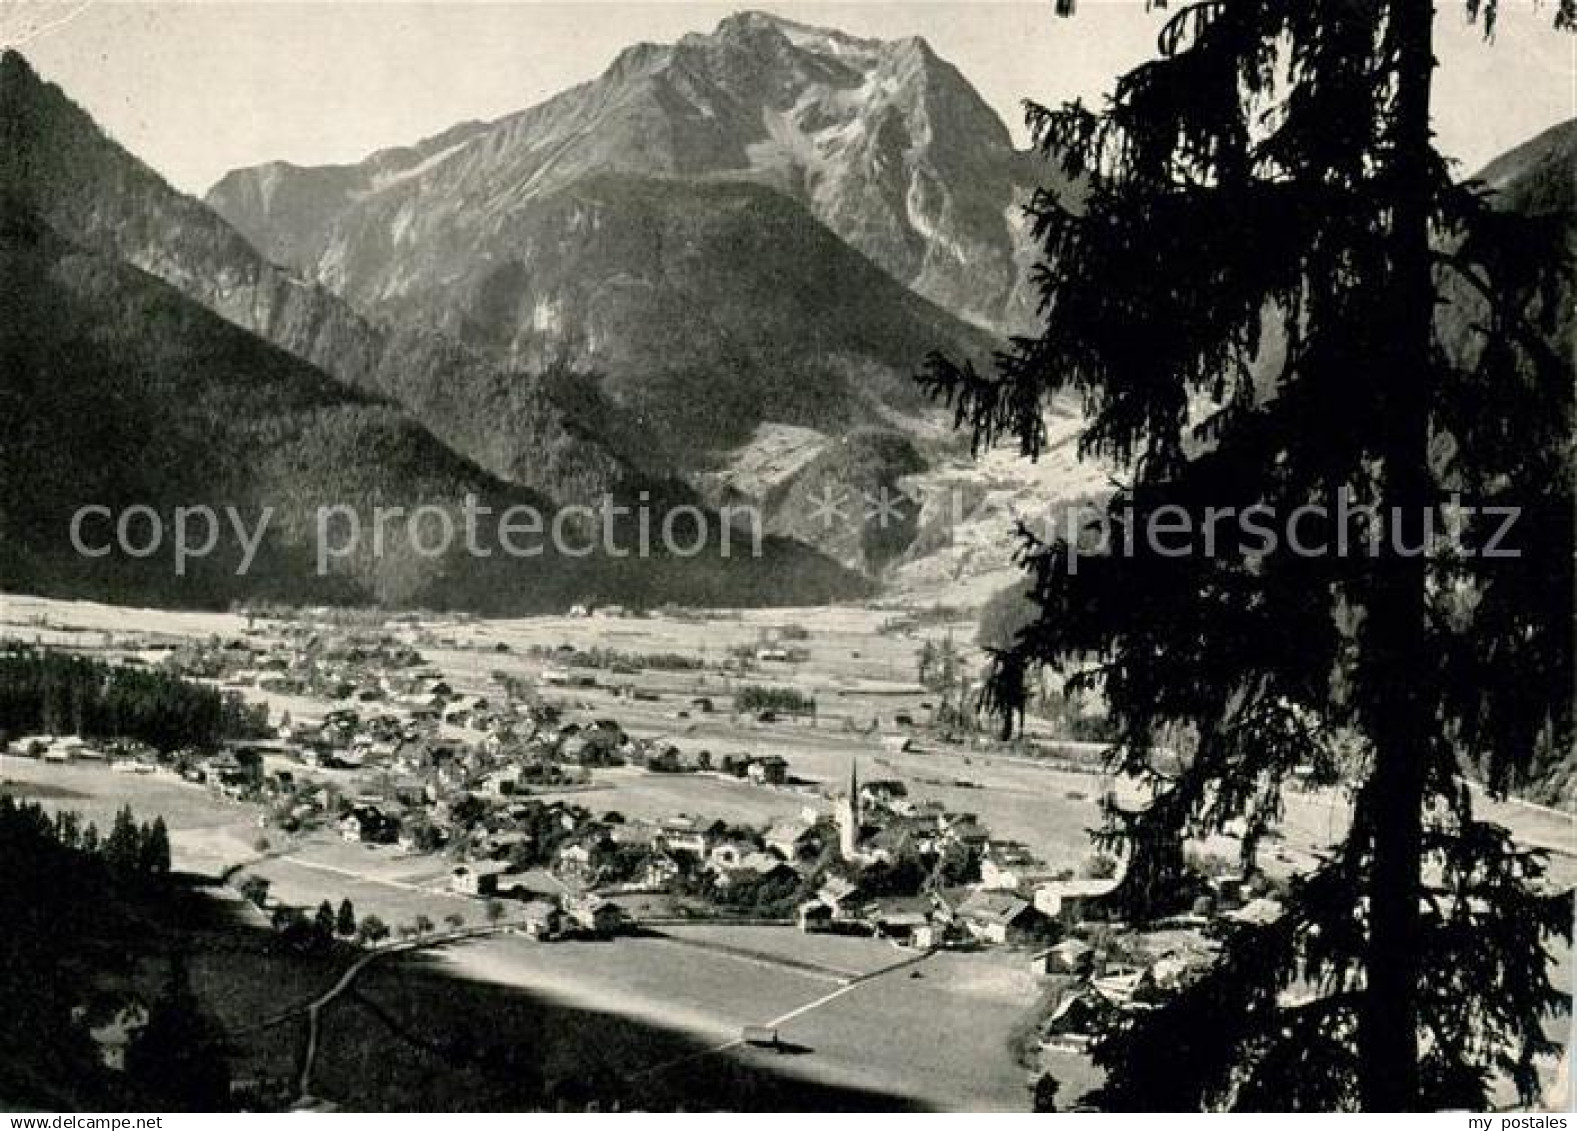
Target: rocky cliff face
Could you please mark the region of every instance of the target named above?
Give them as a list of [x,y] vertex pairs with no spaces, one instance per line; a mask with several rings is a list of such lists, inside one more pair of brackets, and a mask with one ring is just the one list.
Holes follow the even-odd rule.
[[[304,170],[276,163],[227,175],[207,200],[255,243],[384,323],[425,327],[514,369],[575,373],[587,433],[685,478],[716,501],[746,498],[769,507],[775,529],[810,541],[849,566],[872,572],[899,558],[915,530],[907,524],[866,548],[864,527],[824,532],[783,502],[808,499],[809,482],[732,482],[735,470],[762,462],[755,449],[785,435],[799,436],[807,459],[856,429],[924,437],[932,455],[948,442],[911,380],[932,350],[985,359],[1000,329],[1028,323],[1027,264],[1018,206],[1045,169],[1015,150],[1006,128],[960,73],[921,40],[872,41],[752,12],[675,43],[632,45],[598,78],[496,123],[467,123],[406,149],[383,151],[354,166]],[[836,460],[815,475],[819,485],[846,478],[852,491],[866,479]]]
[[[507,253],[458,262],[442,308],[429,316],[443,334],[535,373],[557,367],[577,372],[603,396],[603,426],[616,415],[671,467],[691,471],[713,454],[732,449],[764,421],[842,432],[889,415],[927,411],[912,378],[931,348],[984,355],[991,340],[902,287],[820,225],[792,200],[755,184],[732,182],[693,183],[633,176],[601,175],[582,179],[541,199],[512,218]],[[383,305],[396,319],[427,320],[408,301]]]
[[279,161],[227,174],[208,193],[209,204],[216,205],[230,224],[273,262],[303,273],[311,268],[335,218],[357,200],[373,194],[435,158],[446,156],[454,147],[487,127],[480,123],[464,123],[415,146],[381,150],[357,165],[302,167]]
[[[203,306],[356,389],[393,399],[453,450],[499,478],[565,502],[591,500],[608,491],[682,501],[696,472],[770,419],[822,427],[832,433],[919,407],[909,377],[932,347],[981,354],[989,340],[893,280],[816,221],[802,204],[757,182],[602,175],[579,178],[511,217],[515,252],[458,259],[462,275],[439,290],[455,302],[433,311],[381,302],[376,322],[322,284],[272,263],[211,209],[179,193],[100,131],[88,115],[12,53],[5,58],[0,107],[6,158],[0,165],[7,190],[74,244],[149,273]],[[433,161],[420,147],[380,157],[372,176],[395,177]]]
[[406,150],[380,152],[356,167],[307,170],[275,164],[229,174],[210,191],[208,202],[256,242],[363,306],[434,311],[455,264],[505,255],[522,212],[588,175],[625,174],[690,181],[745,180],[768,186],[801,203],[816,219],[907,287],[971,321],[994,328],[1022,323],[1025,312],[1017,208],[1030,174],[1004,126],[962,75],[921,40],[870,41],[757,13],[744,13],[725,19],[711,35],[690,35],[671,45],[639,44],[624,51],[602,76],[530,109],[488,125],[467,124]]
[[983,358],[995,339],[969,320],[997,323],[1020,306],[1014,200],[1022,167],[1004,127],[958,72],[918,40],[874,42],[747,12],[672,45],[632,45],[597,79],[497,123],[465,124],[407,149],[384,151],[355,166],[305,170],[275,164],[229,174],[209,193],[209,202],[251,238],[382,324],[427,328],[512,370],[579,373],[585,431],[628,457],[695,479],[766,425],[813,428],[832,435],[925,411],[911,379],[931,350]]
[[312,361],[336,359],[332,371],[350,384],[365,384],[379,346],[373,333],[340,301],[320,287],[310,286],[268,263],[234,230],[199,202],[172,190],[158,175],[103,134],[91,119],[57,88],[40,80],[20,54],[8,51],[0,61],[0,133],[5,143],[3,173],[10,198],[26,205],[74,243],[125,262],[167,282],[232,321]]

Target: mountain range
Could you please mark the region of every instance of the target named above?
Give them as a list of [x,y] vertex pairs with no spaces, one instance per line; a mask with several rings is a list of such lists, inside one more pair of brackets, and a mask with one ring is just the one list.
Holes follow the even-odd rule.
[[[321,506],[346,505],[369,517],[374,506],[437,504],[456,514],[468,494],[496,512],[521,504],[551,515],[564,498],[594,491],[643,492],[660,506],[695,498],[681,483],[646,477],[608,452],[552,401],[550,376],[503,369],[437,333],[376,325],[328,291],[270,263],[211,209],[177,191],[105,135],[61,90],[41,80],[19,53],[7,51],[0,59],[0,402],[13,426],[0,462],[0,588],[201,606],[260,596],[524,612],[557,609],[585,599],[713,604],[830,600],[866,592],[864,580],[800,544],[769,537],[761,559],[704,553],[692,558],[474,558],[457,545],[441,557],[424,557],[398,536],[377,556],[364,547],[322,578],[313,569],[313,516]],[[255,567],[239,578],[234,543],[177,577],[168,560],[84,559],[68,543],[70,514],[85,503],[151,506],[168,523],[180,505],[279,510]],[[530,480],[549,480],[559,491],[536,491]]]
[[[408,147],[381,151],[354,165],[302,169],[279,161],[225,175],[204,199],[257,247],[381,323],[425,328],[505,367],[553,375],[554,400],[608,451],[646,475],[680,480],[712,502],[760,506],[773,531],[806,542],[867,577],[920,563],[921,493],[957,478],[965,450],[912,382],[929,352],[986,359],[1004,333],[1030,325],[1027,245],[1021,206],[1046,167],[1015,147],[1006,128],[966,79],[919,38],[876,41],[749,11],[724,19],[712,33],[627,48],[599,77],[500,121],[464,123]],[[830,527],[808,518],[809,477],[847,502],[846,519]],[[905,495],[903,521],[872,525],[856,502],[883,490]],[[551,477],[521,480],[559,494]],[[994,536],[994,567],[1007,564]]]
[[[594,177],[661,178],[675,198],[702,211],[744,183],[770,188],[911,290],[963,318],[993,330],[1023,323],[1027,307],[1022,278],[1021,202],[1045,171],[1016,149],[1004,124],[962,75],[920,39],[867,40],[753,11],[724,18],[712,34],[690,34],[673,44],[638,43],[622,52],[601,76],[495,123],[465,123],[408,148],[382,151],[355,165],[305,170],[279,162],[227,174],[207,195],[207,202],[270,255],[325,282],[360,307],[418,314],[462,329],[465,308],[477,335],[529,356],[553,347],[598,357],[598,329],[565,308],[563,290],[533,283],[543,246],[537,208]],[[485,295],[486,315],[470,310]]]

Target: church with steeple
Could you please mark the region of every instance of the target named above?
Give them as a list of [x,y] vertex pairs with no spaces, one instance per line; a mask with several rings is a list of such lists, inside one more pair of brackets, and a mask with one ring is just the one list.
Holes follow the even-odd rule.
[[846,793],[839,802],[836,812],[836,820],[839,831],[840,855],[846,861],[852,861],[860,857],[861,823],[861,811],[857,770],[857,758],[851,757]]

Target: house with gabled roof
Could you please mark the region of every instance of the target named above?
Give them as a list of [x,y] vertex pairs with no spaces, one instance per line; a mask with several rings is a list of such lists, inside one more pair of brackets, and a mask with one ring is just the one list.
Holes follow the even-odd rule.
[[618,932],[628,921],[628,917],[617,903],[595,896],[589,896],[572,902],[566,909],[568,920],[581,931],[596,937],[608,937]]
[[481,860],[461,864],[452,869],[449,879],[450,889],[458,894],[474,897],[483,897],[495,895],[499,888],[499,878],[511,869],[507,862],[496,860]]
[[519,912],[520,931],[529,937],[544,941],[557,937],[561,933],[563,922],[563,914],[555,902],[538,899],[526,902]]
[[722,822],[709,821],[683,814],[662,819],[659,829],[659,841],[664,848],[670,851],[683,851],[702,858],[706,857],[722,830]]
[[1043,1029],[1043,1045],[1081,1051],[1087,1048],[1094,1036],[1104,1028],[1118,1012],[1120,1007],[1087,983],[1081,983],[1069,989],[1060,997]]
[[1045,923],[1045,919],[1028,901],[1008,892],[983,890],[975,893],[957,909],[957,916],[971,936],[983,942],[1002,944],[1029,941]]
[[777,755],[768,755],[751,759],[747,771],[747,776],[752,783],[759,785],[781,785],[786,783],[788,774],[788,761]]
[[716,887],[725,889],[748,879],[754,881],[797,876],[797,872],[788,864],[774,854],[757,851],[743,856],[732,866],[713,866]]
[[814,822],[800,818],[778,822],[770,827],[763,838],[766,846],[787,860],[792,861],[815,853],[820,850],[823,838]]
[[1033,890],[1033,903],[1037,910],[1065,927],[1071,927],[1102,915],[1102,905],[1115,890],[1119,882],[1116,878],[1093,879],[1084,878],[1047,880],[1036,884]]

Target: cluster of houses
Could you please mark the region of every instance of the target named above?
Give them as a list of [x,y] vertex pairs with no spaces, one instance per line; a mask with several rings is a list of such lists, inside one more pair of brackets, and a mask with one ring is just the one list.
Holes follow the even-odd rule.
[[[1016,846],[997,845],[974,815],[949,811],[939,803],[911,800],[901,781],[859,782],[854,768],[831,813],[810,804],[797,817],[757,830],[683,813],[654,821],[626,820],[614,813],[598,818],[561,800],[497,799],[479,819],[487,835],[470,837],[451,878],[456,892],[496,898],[538,899],[542,887],[528,875],[533,868],[550,872],[555,883],[575,892],[671,894],[730,910],[792,920],[803,930],[872,934],[920,948],[954,945],[1034,945],[1099,914],[1099,902],[1115,881],[1081,880],[1028,867]],[[345,825],[348,836],[374,833],[378,826],[362,821]]]
[[1282,915],[1284,906],[1272,895],[1255,893],[1262,886],[1238,873],[1207,878],[1200,900],[1208,909],[1167,919],[1145,934],[1125,933],[1105,929],[1075,930],[1033,956],[1051,985],[1050,1008],[1038,1024],[1041,1049],[1081,1053],[1103,1031],[1125,1014],[1147,1011],[1200,976],[1212,964],[1223,935],[1240,926],[1264,926]]
[[[454,862],[449,886],[462,895],[536,903],[547,889],[616,898],[623,894],[670,895],[685,901],[690,911],[758,915],[795,922],[804,930],[874,934],[922,948],[950,945],[1034,945],[1099,914],[1099,901],[1114,883],[1051,873],[1016,845],[995,841],[975,816],[911,797],[897,780],[858,781],[855,768],[829,814],[821,804],[807,804],[798,816],[759,830],[682,812],[651,822],[592,812],[561,797],[533,797],[547,774],[585,774],[587,767],[616,757],[660,771],[671,750],[629,739],[610,719],[583,727],[554,718],[550,709],[535,708],[530,730],[510,743],[407,742],[355,779],[358,790],[334,790],[279,765],[265,774],[261,792],[274,803],[275,819],[294,827],[329,819],[345,840],[415,852],[447,852]],[[786,762],[770,757],[744,760],[747,776],[765,785],[784,780]],[[561,795],[565,787],[556,779],[545,784]]]
[[[830,806],[809,794],[800,815],[760,830],[684,813],[648,821],[592,811],[564,800],[565,793],[595,798],[592,769],[629,764],[656,773],[725,773],[764,787],[794,787],[788,762],[780,756],[687,754],[671,743],[632,738],[614,718],[570,718],[511,679],[492,696],[463,695],[396,636],[294,623],[276,640],[256,636],[184,646],[168,660],[189,673],[228,684],[330,695],[340,703],[312,725],[283,720],[273,741],[233,744],[216,755],[184,761],[179,772],[230,795],[264,803],[267,819],[288,831],[330,826],[346,841],[416,853],[445,853],[452,862],[449,886],[460,895],[515,902],[510,917],[536,938],[612,933],[623,919],[616,900],[626,894],[669,896],[689,914],[714,913],[794,922],[804,931],[872,934],[919,948],[967,945],[1022,946],[1081,973],[1083,990],[1127,1007],[1147,994],[1142,978],[1129,994],[1083,938],[1086,927],[1111,918],[1106,905],[1118,881],[1049,867],[1025,846],[994,837],[975,815],[912,796],[901,780],[859,780],[855,765]],[[45,758],[93,756],[87,743],[46,737],[22,741]],[[130,768],[151,768],[152,756],[120,759]]]
[[609,938],[629,928],[630,918],[621,905],[596,893],[584,892],[550,893],[529,887],[519,877],[494,861],[457,865],[451,873],[450,886],[457,894],[491,899],[514,895],[521,903],[507,913],[511,929],[530,938],[545,942],[568,938]]
[[304,622],[289,622],[266,636],[257,628],[237,637],[187,641],[162,658],[165,666],[182,675],[211,680],[233,690],[255,689],[284,694],[309,695],[326,699],[372,702],[420,694],[419,680],[438,678],[436,673],[423,670],[421,654],[394,635],[366,630],[341,631]]
[[1096,1036],[1124,1014],[1147,1011],[1206,970],[1218,946],[1211,940],[1197,936],[1154,954],[1114,953],[1082,937],[1070,936],[1037,956],[1053,986],[1052,1006],[1039,1025],[1040,1044],[1043,1049],[1083,1053]]
[[852,762],[848,783],[834,806],[838,865],[796,910],[798,925],[805,931],[869,932],[923,949],[954,945],[1031,945],[1051,939],[1087,918],[1099,916],[1098,901],[1115,887],[1115,880],[1077,880],[1066,872],[1053,872],[1017,844],[995,840],[974,814],[949,810],[939,802],[911,799],[904,782],[893,780],[860,781]]
[[[478,740],[457,740],[407,714],[335,708],[313,726],[283,724],[275,740],[234,743],[215,755],[184,764],[181,773],[228,795],[263,803],[267,820],[289,832],[330,826],[346,841],[416,853],[446,852],[454,859],[453,888],[464,894],[542,903],[542,886],[522,877],[545,870],[558,887],[583,894],[673,894],[697,908],[791,920],[805,930],[871,933],[923,948],[955,944],[1033,944],[1082,919],[1112,885],[1051,873],[1017,845],[994,841],[976,816],[910,797],[897,780],[858,781],[854,767],[830,814],[822,804],[808,804],[797,817],[757,830],[680,812],[656,821],[626,820],[615,812],[596,816],[561,796],[589,783],[591,767],[623,763],[662,773],[711,769],[772,787],[788,783],[788,763],[778,755],[727,757],[717,766],[703,765],[668,744],[631,739],[613,719],[567,722],[553,707],[504,697]],[[429,686],[437,711],[450,705],[447,689]],[[564,933],[544,926],[542,938]]]
[[[223,686],[329,698],[336,705],[312,724],[282,719],[273,740],[230,743],[219,752],[181,752],[172,759],[135,744],[91,742],[75,736],[24,735],[7,752],[55,761],[100,760],[128,773],[175,772],[232,797],[261,803],[264,822],[291,831],[330,828],[347,842],[414,854],[443,854],[451,893],[502,906],[498,920],[536,941],[613,937],[631,928],[630,902],[679,914],[790,922],[803,931],[871,935],[920,950],[948,947],[1010,947],[1028,954],[1056,990],[1038,1031],[1042,1049],[1082,1051],[1116,1016],[1150,1008],[1208,964],[1216,928],[1274,921],[1281,906],[1231,873],[1209,878],[1209,904],[1160,948],[1139,948],[1112,919],[1117,876],[1085,875],[1050,866],[1024,845],[994,836],[976,815],[911,795],[903,780],[860,780],[855,763],[829,801],[792,778],[788,760],[773,754],[710,755],[631,736],[611,717],[570,716],[514,680],[487,695],[461,694],[417,652],[387,633],[338,631],[297,623],[277,639],[215,640],[176,649],[165,662]],[[592,770],[621,764],[657,774],[719,773],[766,788],[800,788],[808,802],[797,816],[757,829],[685,812],[645,821],[587,807],[596,796]],[[563,687],[590,685],[594,677],[569,664],[546,668],[540,682]],[[695,697],[683,713],[712,714],[712,701]],[[904,749],[910,737],[884,737],[889,750]]]
[[4,753],[11,756],[34,759],[53,764],[68,764],[77,763],[107,765],[113,771],[130,774],[178,774],[198,757],[196,751],[181,751],[172,759],[161,759],[159,752],[150,745],[128,738],[87,738],[77,735],[34,734],[21,736],[6,743]]
[[7,754],[18,757],[34,758],[53,763],[67,763],[77,761],[90,761],[105,762],[111,760],[111,749],[106,743],[91,742],[77,735],[60,735],[40,734],[22,736],[8,743],[6,749]]

